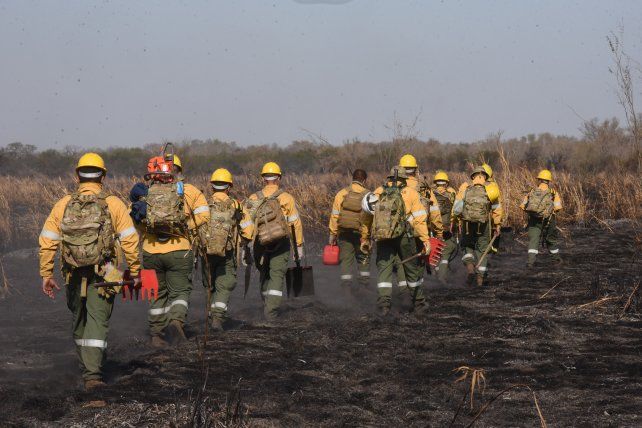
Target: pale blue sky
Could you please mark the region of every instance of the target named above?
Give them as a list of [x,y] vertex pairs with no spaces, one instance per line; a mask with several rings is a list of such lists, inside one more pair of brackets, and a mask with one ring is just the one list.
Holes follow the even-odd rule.
[[365,0],[316,2],[306,0],[240,1],[0,1],[0,146],[17,140],[43,148],[69,145],[93,147],[142,145],[167,139],[218,138],[243,144],[284,143],[308,137],[304,128],[336,144],[352,137],[376,141],[390,138],[394,115],[407,124],[420,114],[416,129],[420,137],[453,142],[477,140],[501,128],[510,137],[546,131],[577,135],[581,121],[569,106],[584,118],[622,116],[614,91],[614,79],[608,70],[611,60],[605,36],[623,25],[627,51],[642,62],[642,1],[387,1]]

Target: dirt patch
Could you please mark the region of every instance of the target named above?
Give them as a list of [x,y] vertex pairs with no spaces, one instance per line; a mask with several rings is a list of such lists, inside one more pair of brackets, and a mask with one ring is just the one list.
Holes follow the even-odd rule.
[[[151,426],[215,421],[228,425],[244,423],[254,426],[349,425],[448,426],[461,406],[454,426],[465,426],[489,399],[513,384],[528,385],[535,393],[549,426],[639,426],[642,407],[642,343],[639,293],[633,296],[626,314],[621,312],[642,274],[635,246],[627,244],[632,231],[625,223],[610,233],[576,228],[563,248],[565,263],[560,267],[547,267],[544,256],[533,271],[525,271],[525,248],[515,241],[504,242],[504,252],[492,261],[492,282],[487,288],[440,287],[428,276],[429,313],[420,319],[406,313],[409,304],[403,295],[397,295],[393,317],[382,319],[374,315],[375,294],[373,277],[370,291],[350,297],[337,287],[338,269],[315,264],[316,299],[288,300],[282,322],[272,328],[260,324],[261,305],[255,283],[245,301],[241,284],[234,293],[228,332],[211,337],[204,355],[199,348],[205,311],[204,292],[197,284],[192,297],[189,322],[190,341],[180,348],[157,352],[146,345],[145,303],[119,303],[114,312],[109,339],[108,387],[90,394],[81,391],[70,328],[70,317],[62,297],[53,303],[40,294],[35,252],[28,250],[3,257],[11,292],[0,304],[0,424],[17,426],[122,425]],[[479,419],[480,426],[539,425],[532,393],[523,388],[510,390],[495,401]],[[461,366],[485,369],[486,391],[476,393],[473,411],[463,398],[470,384],[454,383],[458,376],[453,370]],[[604,298],[614,297],[600,304],[581,306]],[[105,401],[106,407],[94,407],[97,401]],[[557,284],[544,298],[540,297]]]

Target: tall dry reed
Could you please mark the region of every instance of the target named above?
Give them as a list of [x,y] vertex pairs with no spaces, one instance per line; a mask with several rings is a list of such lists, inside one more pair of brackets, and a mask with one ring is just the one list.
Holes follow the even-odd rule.
[[[642,216],[642,182],[636,175],[629,173],[602,174],[577,176],[566,173],[556,173],[553,185],[560,193],[564,207],[558,218],[560,224],[601,224],[608,220],[617,219],[639,220]],[[77,187],[72,175],[66,177],[50,178],[43,176],[24,178],[0,176],[0,248],[4,251],[12,248],[37,245],[37,238],[46,217],[57,200]],[[336,192],[350,183],[350,177],[339,174],[329,173],[320,175],[301,174],[284,176],[282,187],[293,195],[298,202],[306,233],[325,234],[332,201]],[[510,168],[508,174],[497,173],[497,179],[503,195],[507,225],[516,227],[524,223],[524,213],[518,208],[524,196],[536,183],[533,172],[522,168]],[[234,195],[241,199],[260,188],[261,182],[258,176],[243,175],[235,177]],[[107,190],[127,201],[130,187],[139,179],[132,177],[108,177],[106,181]],[[209,194],[208,176],[188,177],[187,181]],[[468,173],[450,172],[451,185],[456,188],[468,178]],[[368,181],[369,188],[373,188],[382,182],[384,174],[372,174]]]

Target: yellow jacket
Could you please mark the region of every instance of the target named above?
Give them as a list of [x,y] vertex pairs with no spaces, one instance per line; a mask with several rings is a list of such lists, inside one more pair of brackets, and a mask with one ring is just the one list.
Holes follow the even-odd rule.
[[[234,202],[237,209],[241,212],[242,216],[241,220],[238,225],[240,230],[237,232],[236,225],[234,229],[234,234],[239,233],[241,237],[247,240],[251,240],[253,235],[254,229],[254,224],[247,210],[239,201],[235,199]],[[212,196],[212,200],[219,202],[225,201],[230,199],[229,195],[224,192],[213,192]]]
[[[299,214],[294,197],[286,192],[282,192],[277,198],[280,204],[282,212],[286,219],[288,225],[294,225],[296,241],[296,245],[300,247],[304,243],[302,223]],[[265,197],[269,197],[279,190],[278,184],[267,184],[262,190],[262,192]],[[249,196],[248,200],[256,200],[260,197],[255,193]]]
[[[430,206],[425,208],[428,209],[430,221],[430,230],[435,237],[442,238],[444,229],[441,215],[438,202],[436,198],[431,191],[429,196]],[[421,194],[421,185],[415,176],[410,176],[406,181],[408,187],[412,188]]]
[[[425,243],[429,243],[429,235],[427,225],[427,215],[426,208],[421,202],[419,193],[414,189],[406,186],[401,189],[401,194],[405,205],[407,220],[412,226],[416,237]],[[367,214],[362,216],[363,222],[361,229],[361,239],[366,241],[370,239],[373,216]],[[379,187],[374,192],[378,197],[383,193],[383,187]]]
[[[342,205],[345,198],[348,193],[348,189],[344,188],[337,193],[334,200],[330,217],[329,224],[329,228],[330,234],[334,235],[338,235],[338,220]],[[363,192],[368,190],[360,183],[353,180],[350,186],[350,190],[359,193]]]
[[[562,208],[562,204],[561,199],[558,192],[553,189],[546,183],[540,183],[537,188],[541,190],[548,190],[550,189],[553,195],[553,206],[554,212],[559,212]],[[528,195],[526,195],[519,207],[523,210],[525,210],[528,200]]]
[[[205,197],[196,187],[190,184],[184,184],[184,210],[188,217],[187,224],[191,236],[194,236],[196,230],[199,226],[208,222],[210,217],[209,206]],[[155,234],[146,230],[144,222],[140,224],[140,229],[143,236],[143,251],[153,254],[165,254],[173,251],[184,250],[189,250],[193,247],[189,237],[172,237],[168,240],[164,242],[160,242]]]
[[[113,226],[132,275],[137,276],[140,268],[139,253],[139,238],[126,205],[117,196],[107,196],[106,201]],[[45,222],[39,238],[39,251],[40,275],[44,278],[52,278],[53,274],[55,254],[61,243],[61,223],[67,205],[71,199],[71,195],[66,195],[55,204]],[[102,189],[102,185],[97,183],[80,183],[78,189],[81,194],[98,194]]]
[[[484,186],[486,185],[486,181],[482,178],[477,177],[470,183],[463,183],[460,187],[455,199],[453,206],[453,213],[452,218],[459,220],[463,209],[465,191],[468,187],[477,185]],[[501,225],[502,223],[504,211],[501,202],[501,193],[499,197],[496,201],[491,201],[491,218],[493,226]]]

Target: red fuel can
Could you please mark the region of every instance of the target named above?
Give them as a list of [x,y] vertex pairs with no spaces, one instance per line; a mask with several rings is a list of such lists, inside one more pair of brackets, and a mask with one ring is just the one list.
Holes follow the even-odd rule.
[[339,255],[340,251],[338,245],[325,245],[323,253],[323,265],[339,265]]

